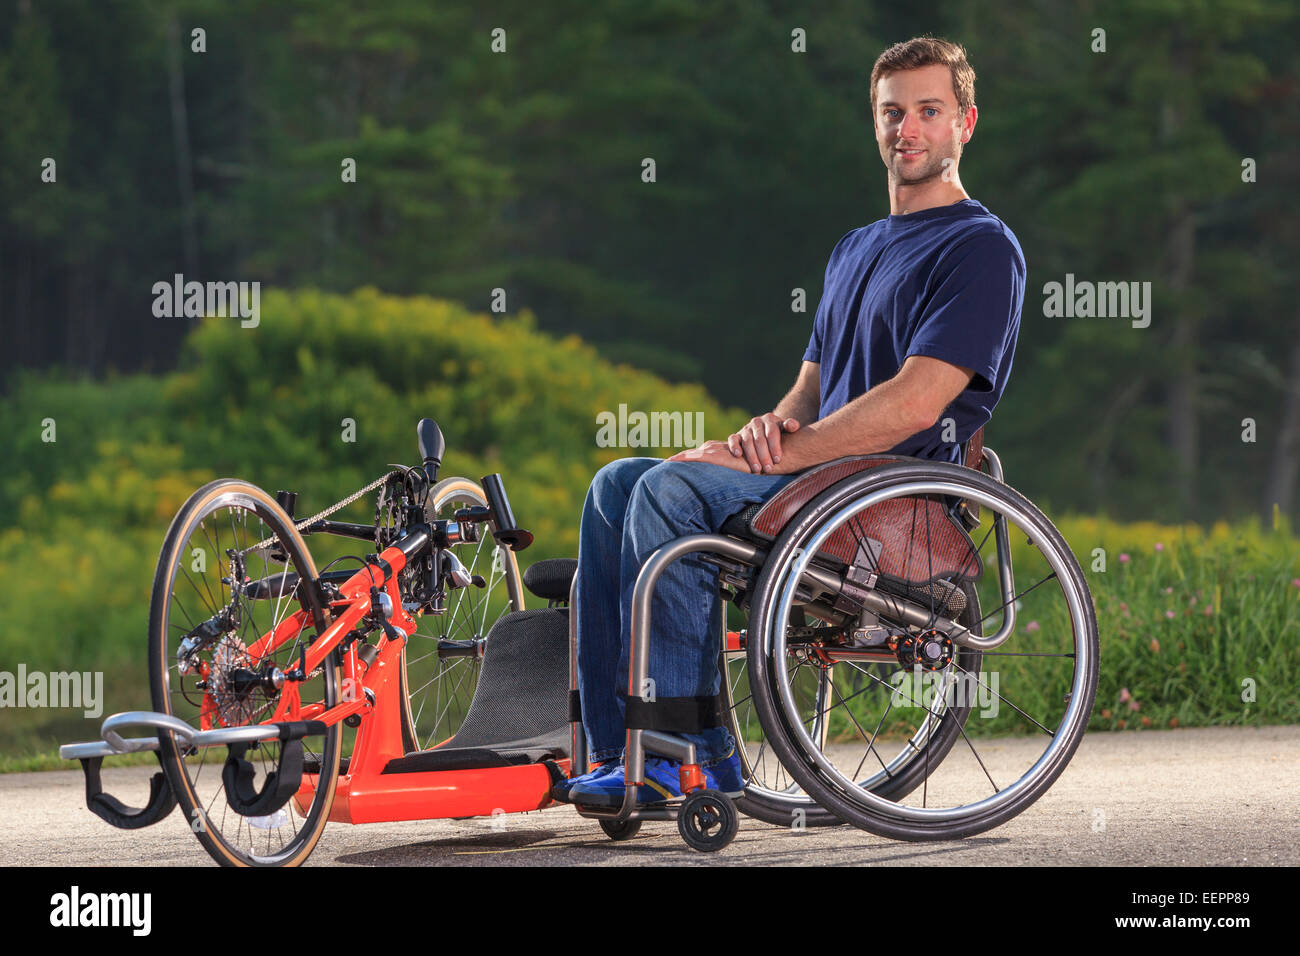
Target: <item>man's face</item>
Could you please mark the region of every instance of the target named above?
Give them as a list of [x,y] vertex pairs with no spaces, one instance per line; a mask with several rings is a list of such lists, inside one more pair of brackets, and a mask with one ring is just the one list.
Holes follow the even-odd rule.
[[[874,127],[881,156],[894,181],[907,184],[916,184],[943,175],[946,159],[954,171],[960,156],[962,143],[970,137],[966,119],[958,109],[949,68],[944,65],[932,65],[913,70],[899,71],[880,78],[877,83]],[[969,126],[973,129],[975,110],[970,111]]]

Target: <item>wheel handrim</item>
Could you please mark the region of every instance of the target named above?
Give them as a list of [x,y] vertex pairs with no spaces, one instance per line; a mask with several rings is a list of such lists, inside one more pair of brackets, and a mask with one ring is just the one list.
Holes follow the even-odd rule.
[[[939,823],[988,813],[1016,799],[1067,758],[1091,704],[1084,683],[1094,666],[1091,643],[1086,639],[1088,624],[1076,583],[1066,558],[1054,548],[1038,549],[1052,570],[1068,607],[1074,659],[1069,702],[1046,750],[1012,785],[998,788],[982,800],[949,807],[924,806],[917,807],[881,798],[866,788],[870,781],[850,780],[814,742],[799,717],[786,668],[775,665],[788,653],[784,627],[776,627],[774,622],[787,620],[795,595],[797,581],[823,543],[842,522],[881,501],[906,495],[939,494],[969,499],[1016,522],[1020,528],[1034,528],[1038,541],[1052,541],[1039,519],[1008,498],[1000,499],[968,484],[939,480],[913,480],[896,483],[844,504],[816,524],[817,531],[800,543],[799,552],[780,569],[780,595],[763,638],[775,689],[791,735],[815,764],[822,778],[853,803],[892,818],[921,823]],[[996,607],[985,615],[985,621],[1000,609]]]

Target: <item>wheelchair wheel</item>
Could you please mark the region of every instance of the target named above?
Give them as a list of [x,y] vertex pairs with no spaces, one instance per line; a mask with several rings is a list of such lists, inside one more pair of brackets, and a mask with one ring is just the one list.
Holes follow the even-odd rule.
[[[417,632],[410,637],[403,653],[404,736],[408,752],[430,749],[454,735],[462,724],[476,690],[487,634],[500,616],[524,609],[523,587],[514,551],[497,544],[485,525],[479,541],[460,544],[452,549],[471,575],[481,575],[487,586],[448,589],[444,614],[424,614]],[[430,491],[427,518],[450,518],[460,508],[488,504],[480,486],[467,478],[453,477],[438,482]]]
[[[774,752],[798,784],[823,808],[870,832],[897,839],[935,840],[961,838],[998,826],[1031,805],[1063,771],[1084,733],[1097,689],[1098,649],[1095,615],[1081,568],[1060,533],[1024,495],[977,471],[948,463],[905,462],[852,475],[821,493],[784,526],[754,587],[747,658],[755,708]],[[876,612],[876,622],[852,642],[795,640],[787,622],[795,605],[826,612],[837,604],[852,622],[863,611]],[[788,662],[790,655],[833,673],[822,733],[815,736]],[[958,644],[950,638],[951,620],[965,625],[982,650]],[[970,535],[956,508],[979,506],[979,524]]]
[[[155,574],[149,624],[149,667],[153,709],[179,717],[201,730],[264,723],[273,716],[282,694],[267,679],[273,667],[285,673],[297,667],[300,649],[324,629],[325,620],[317,589],[287,587],[254,597],[236,586],[248,580],[311,580],[318,576],[312,558],[290,519],[267,493],[247,482],[224,478],[199,488],[176,515],[165,539]],[[339,772],[341,725],[336,724],[323,734],[302,738],[303,760],[317,774],[312,803],[302,808],[293,796],[285,806],[263,817],[241,816],[229,806],[223,784],[224,747],[185,749],[170,731],[159,732],[160,761],[187,822],[213,858],[223,865],[264,866],[299,865],[308,857],[326,826]],[[340,672],[334,659],[294,686],[302,705],[332,706],[338,701]],[[282,743],[273,740],[254,745],[244,756],[255,766],[254,788],[260,790],[279,765]],[[259,639],[300,611],[307,617],[300,634],[273,650],[259,650]],[[274,543],[262,548],[251,547],[268,538]]]
[[738,833],[739,823],[737,812],[730,799],[723,793],[707,789],[694,792],[686,796],[679,810],[677,819],[679,832],[685,842],[694,849],[704,852],[715,852],[728,846]]
[[[762,731],[748,677],[747,651],[733,637],[731,647],[724,644],[722,663],[724,703],[730,715],[730,729],[737,742],[747,781],[745,796],[736,801],[737,808],[752,817],[780,826],[818,827],[844,825],[843,819],[817,805],[783,766]],[[897,663],[844,662],[831,666],[788,645],[786,668],[805,732],[823,747],[837,715],[832,712],[837,697],[855,698],[881,681],[897,687],[902,666]],[[946,695],[939,695],[934,718],[916,732],[896,756],[861,784],[875,793],[895,800],[919,786],[929,766],[937,766],[958,738],[970,711],[969,702],[946,700]],[[960,583],[965,606],[956,619],[977,634],[981,625],[978,595],[973,585]],[[962,646],[949,670],[949,681],[957,666],[978,674],[982,653]]]
[[600,825],[605,834],[612,840],[619,841],[631,839],[640,831],[642,824],[641,820],[616,821],[612,820],[601,820]]
[[[746,782],[745,795],[735,801],[736,808],[749,816],[777,826],[796,827],[841,826],[844,822],[832,813],[817,806],[784,767],[767,741],[754,703],[744,640],[747,634],[724,634],[719,666],[722,677],[722,701],[730,732],[736,743]],[[817,702],[827,692],[828,680],[809,672],[792,678],[792,685],[810,715],[808,729],[815,737],[820,731]]]

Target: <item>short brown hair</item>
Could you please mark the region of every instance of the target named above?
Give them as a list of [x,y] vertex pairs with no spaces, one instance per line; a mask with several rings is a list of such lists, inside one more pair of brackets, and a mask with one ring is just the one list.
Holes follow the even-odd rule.
[[966,58],[966,52],[961,45],[934,37],[917,37],[892,46],[880,55],[873,66],[870,81],[870,92],[873,116],[877,106],[877,83],[880,78],[898,71],[911,70],[933,65],[945,65],[949,67],[954,91],[960,113],[964,116],[974,102],[975,73]]

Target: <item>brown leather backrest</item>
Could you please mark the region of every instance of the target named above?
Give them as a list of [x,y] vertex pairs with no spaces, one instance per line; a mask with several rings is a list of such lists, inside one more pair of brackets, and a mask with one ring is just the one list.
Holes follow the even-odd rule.
[[981,470],[983,445],[983,427],[981,426],[968,440],[966,444],[966,453],[964,461],[965,466],[977,470]]
[[[922,496],[889,499],[866,509],[835,531],[820,550],[850,564],[858,554],[857,536],[864,536],[882,543],[879,572],[917,585],[941,577],[959,576],[974,579],[982,574],[982,563],[965,531],[952,517],[942,501]],[[764,504],[750,522],[753,529],[764,536],[777,537],[792,518],[817,495],[835,483],[863,470],[903,460],[901,456],[876,455],[842,458],[816,466],[786,486]],[[982,458],[982,427],[967,442],[966,467],[977,467]]]

